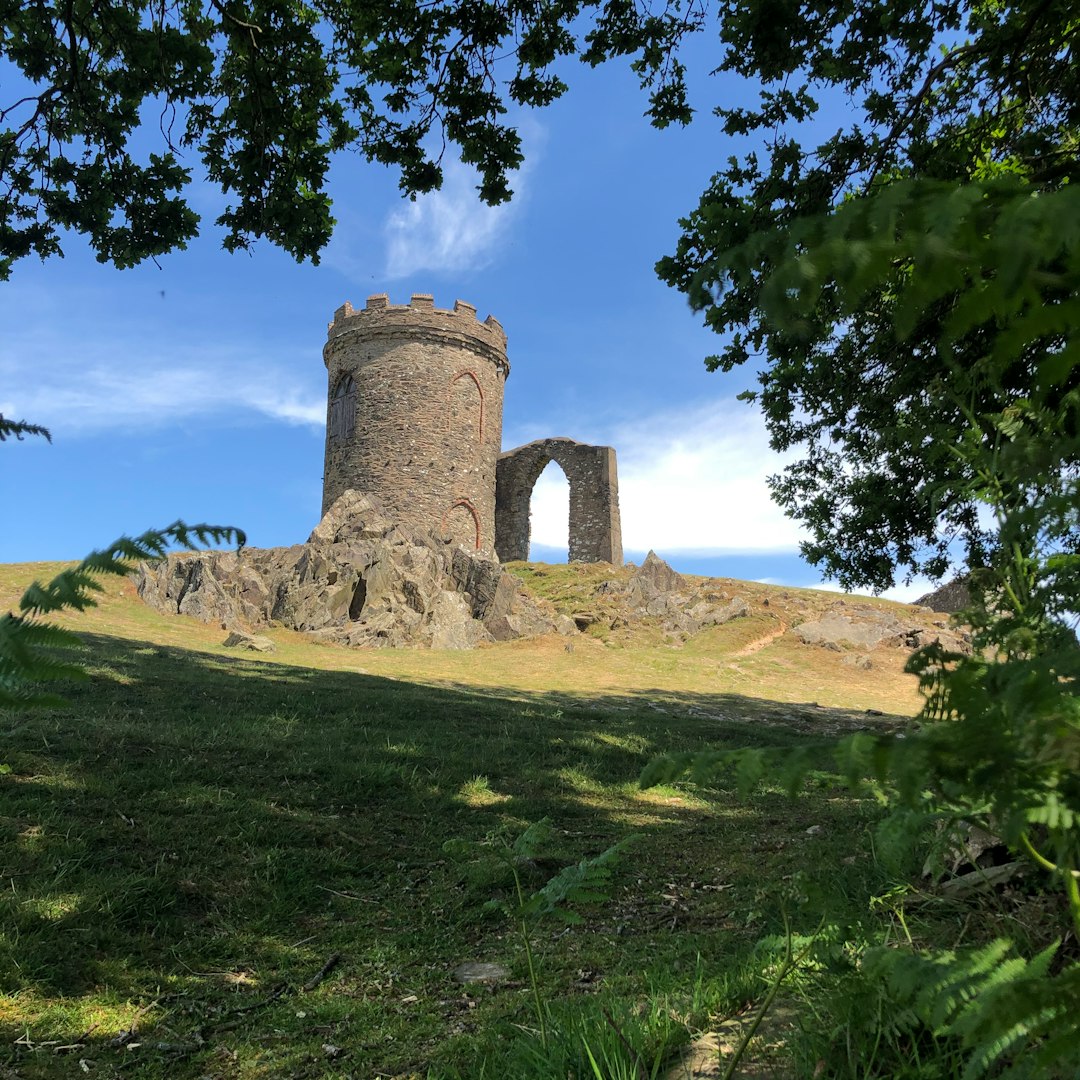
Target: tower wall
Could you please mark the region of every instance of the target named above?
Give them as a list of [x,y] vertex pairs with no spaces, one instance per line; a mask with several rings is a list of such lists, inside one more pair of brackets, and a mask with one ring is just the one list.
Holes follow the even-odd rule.
[[509,372],[504,329],[492,316],[478,322],[475,307],[458,300],[452,310],[435,309],[432,296],[415,294],[408,305],[390,305],[385,294],[370,297],[364,310],[354,310],[348,302],[336,311],[323,353],[328,372],[328,414],[322,514],[349,488],[375,494],[393,520],[410,527],[435,530],[454,541],[487,553],[494,552],[496,468],[501,446],[503,387]]

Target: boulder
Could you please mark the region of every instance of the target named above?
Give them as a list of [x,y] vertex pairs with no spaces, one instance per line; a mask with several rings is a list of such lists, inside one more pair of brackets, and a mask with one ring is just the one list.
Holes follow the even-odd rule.
[[901,644],[902,638],[894,619],[856,619],[844,614],[828,613],[822,619],[803,623],[793,629],[792,633],[804,643],[837,650],[845,646],[865,651],[871,650],[884,643]]
[[947,649],[962,652],[971,651],[968,636],[939,627],[929,628],[922,623],[898,614],[894,611],[881,609],[869,605],[838,600],[820,619],[804,622],[794,627],[790,632],[805,644],[819,646],[835,651],[854,650],[864,655],[880,647],[897,647],[912,650],[938,641]]
[[374,498],[362,492],[347,491],[336,501],[305,543],[294,547],[175,555],[138,567],[138,592],[150,606],[169,614],[185,614],[232,629],[251,628],[276,623],[332,642],[365,647],[399,647],[470,648],[482,642],[556,632],[555,618],[540,603],[528,596],[494,558],[448,544],[442,537],[423,532],[409,533],[392,523]]
[[222,644],[228,648],[240,648],[263,653],[272,653],[276,651],[276,645],[270,638],[262,635],[252,635],[234,631],[228,635]]
[[[723,606],[718,608],[711,607],[705,612],[694,616],[702,626],[721,625],[734,619],[748,616],[750,612],[750,607],[747,601],[740,597],[735,597]],[[691,615],[698,609],[699,605],[692,610]]]

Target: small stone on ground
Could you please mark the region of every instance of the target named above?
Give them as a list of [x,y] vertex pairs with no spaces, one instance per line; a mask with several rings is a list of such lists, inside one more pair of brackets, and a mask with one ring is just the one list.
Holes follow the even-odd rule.
[[460,965],[454,969],[453,975],[456,980],[464,984],[477,983],[486,983],[491,984],[505,981],[509,976],[509,971],[501,965],[493,963],[477,962],[469,962]]

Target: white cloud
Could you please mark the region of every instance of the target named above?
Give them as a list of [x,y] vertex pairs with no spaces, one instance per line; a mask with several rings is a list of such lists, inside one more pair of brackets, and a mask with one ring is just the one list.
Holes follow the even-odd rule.
[[[299,378],[289,370],[288,360],[221,349],[162,346],[148,349],[145,341],[102,340],[80,343],[78,350],[46,334],[14,343],[0,351],[0,372],[6,395],[4,415],[23,417],[50,428],[54,433],[85,434],[104,430],[157,428],[186,419],[210,415],[258,414],[291,424],[319,426],[325,423],[325,397],[317,371],[309,378]],[[117,365],[117,356],[140,356],[140,364]],[[34,356],[32,366],[19,359]]]
[[478,177],[475,170],[458,162],[452,162],[444,167],[444,181],[441,189],[419,196],[392,213],[386,223],[387,256],[385,276],[391,279],[401,279],[422,271],[459,272],[481,268],[491,262],[517,208],[518,203],[489,206],[480,201],[476,188]]
[[880,594],[883,598],[905,603],[911,603],[939,587],[942,583],[932,581],[926,578],[915,578],[909,583],[896,585]]
[[[589,439],[614,445],[618,454],[620,501],[624,546],[631,550],[661,549],[665,551],[703,554],[769,552],[795,552],[806,533],[772,502],[765,479],[782,468],[786,460],[769,449],[766,430],[760,416],[736,400],[721,399],[679,411],[668,411],[618,425],[608,432],[598,431],[587,434]],[[547,472],[538,480],[533,499],[532,537],[537,543],[554,546],[566,545],[567,487],[563,478]]]
[[443,184],[439,190],[418,196],[391,213],[383,229],[388,251],[382,277],[394,280],[405,278],[422,271],[459,273],[481,269],[494,261],[510,227],[526,201],[529,177],[539,161],[546,138],[546,129],[527,113],[511,117],[522,138],[525,158],[523,166],[511,175],[512,201],[491,207],[481,201],[477,190],[480,180],[476,169],[457,160],[443,161]]
[[[896,585],[878,594],[883,599],[909,604],[937,588],[942,584],[923,577],[916,577],[909,583]],[[831,580],[797,584],[795,587],[812,589],[836,593],[840,595],[851,595],[851,591],[843,589],[837,582]],[[858,589],[854,591],[858,595],[872,595],[867,591]]]

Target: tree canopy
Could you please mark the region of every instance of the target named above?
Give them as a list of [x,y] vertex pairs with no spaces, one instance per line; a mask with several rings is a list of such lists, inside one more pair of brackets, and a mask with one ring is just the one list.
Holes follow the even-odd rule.
[[713,368],[757,365],[760,400],[774,446],[800,455],[773,483],[777,501],[811,529],[806,555],[846,586],[888,587],[898,573],[943,573],[960,538],[973,565],[985,562],[996,534],[972,493],[972,471],[954,451],[958,434],[975,426],[991,442],[1002,434],[986,419],[1022,400],[1045,356],[1068,353],[1075,322],[1069,269],[1076,250],[1075,217],[1066,216],[1077,173],[1080,90],[1075,5],[1068,0],[733,0],[708,8],[699,0],[673,0],[654,9],[630,0],[391,0],[362,4],[352,0],[197,0],[40,3],[0,0],[0,55],[7,99],[0,101],[0,278],[19,257],[59,253],[64,229],[84,233],[100,259],[124,267],[184,245],[200,225],[185,197],[196,157],[229,201],[218,221],[232,250],[263,236],[300,258],[317,259],[334,226],[326,176],[333,154],[350,149],[397,169],[405,193],[437,188],[447,145],[478,170],[481,198],[505,201],[523,150],[509,110],[546,105],[567,91],[571,57],[592,64],[625,57],[645,87],[649,119],[659,126],[692,118],[680,46],[689,33],[713,35],[716,70],[744,78],[745,93],[715,109],[736,150],[684,222],[676,251],[657,266],[723,338]]
[[[685,221],[676,252],[657,266],[662,278],[681,289],[726,341],[710,366],[727,371],[752,359],[759,367],[759,397],[776,450],[799,449],[801,458],[774,479],[774,495],[787,511],[810,527],[807,556],[846,586],[888,587],[897,571],[942,574],[958,537],[971,563],[985,562],[994,535],[971,492],[972,471],[956,454],[956,441],[973,425],[991,442],[999,435],[989,418],[1026,396],[1041,360],[1064,350],[1077,323],[1074,302],[1077,225],[1070,186],[1080,175],[1080,67],[1075,56],[1080,19],[1069,0],[857,0],[853,3],[773,0],[723,6],[720,32],[728,47],[721,67],[762,83],[758,104],[718,109],[728,134],[759,132],[766,150],[731,159]],[[823,103],[843,104],[844,123],[814,138],[802,133]]]
[[695,1],[651,13],[629,0],[586,3],[581,0],[472,0],[452,2],[325,0],[158,0],[35,2],[0,0],[0,71],[6,71],[0,109],[0,280],[19,257],[60,253],[62,228],[84,233],[100,259],[124,267],[185,245],[199,231],[198,217],[184,198],[194,156],[231,201],[217,222],[226,229],[225,247],[236,250],[263,236],[299,258],[317,259],[334,225],[325,181],[332,154],[349,149],[399,169],[405,192],[426,192],[441,184],[441,153],[448,141],[480,172],[480,197],[493,204],[511,197],[507,176],[522,160],[520,136],[505,117],[510,106],[546,106],[567,89],[554,67],[569,55],[593,64],[612,56],[628,56],[648,92],[653,119],[660,123],[690,118],[677,42],[703,19]]

